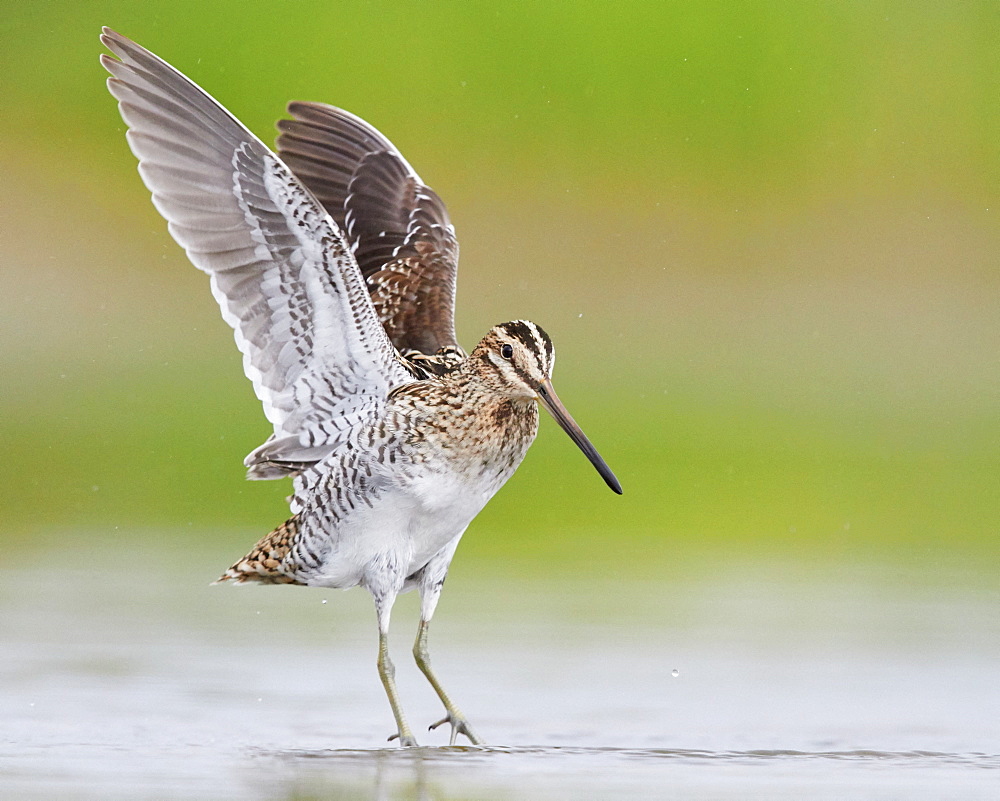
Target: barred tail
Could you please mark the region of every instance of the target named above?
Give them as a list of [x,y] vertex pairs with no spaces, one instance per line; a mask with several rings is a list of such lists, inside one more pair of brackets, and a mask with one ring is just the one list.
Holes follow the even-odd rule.
[[291,556],[292,547],[299,530],[298,515],[294,515],[258,542],[252,551],[229,568],[215,583],[231,580],[241,584],[250,581],[272,584],[303,584],[295,576],[295,564]]

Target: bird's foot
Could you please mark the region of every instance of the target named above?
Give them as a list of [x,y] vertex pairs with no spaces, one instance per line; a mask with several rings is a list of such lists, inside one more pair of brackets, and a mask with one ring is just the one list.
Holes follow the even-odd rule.
[[411,733],[407,731],[406,733],[400,732],[394,733],[388,737],[388,741],[390,742],[397,739],[399,740],[400,747],[418,747],[419,744]]
[[443,719],[430,725],[428,730],[433,730],[446,723],[450,723],[451,727],[451,733],[449,745],[452,746],[456,745],[457,736],[461,734],[468,738],[473,745],[482,745],[483,741],[475,734],[465,717],[459,713],[455,713],[449,712]]

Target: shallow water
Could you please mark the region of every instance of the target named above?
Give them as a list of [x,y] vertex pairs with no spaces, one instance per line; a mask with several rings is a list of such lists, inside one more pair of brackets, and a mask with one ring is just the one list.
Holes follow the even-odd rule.
[[441,679],[491,746],[446,748],[447,732],[425,730],[440,714],[438,703],[408,656],[417,613],[414,596],[401,598],[393,620],[393,648],[404,705],[422,748],[403,751],[386,744],[392,720],[375,671],[374,615],[365,593],[206,585],[229,554],[128,543],[128,548],[103,545],[20,557],[0,567],[0,798],[544,798],[997,798],[1000,785],[1000,598],[993,578],[963,567],[944,576],[940,565],[903,570],[872,565],[815,566],[713,559],[675,571],[661,581],[511,578],[501,568],[474,576],[457,563],[432,628],[431,651]]

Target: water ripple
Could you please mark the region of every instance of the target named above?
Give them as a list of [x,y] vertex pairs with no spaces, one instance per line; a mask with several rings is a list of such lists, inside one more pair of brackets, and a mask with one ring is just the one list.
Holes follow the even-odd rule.
[[601,761],[609,760],[644,761],[670,760],[692,763],[708,761],[725,763],[829,761],[907,765],[942,766],[949,765],[994,770],[1000,769],[1000,754],[976,752],[956,753],[919,750],[903,751],[885,751],[866,749],[831,751],[808,751],[785,749],[768,749],[715,751],[691,749],[625,748],[603,747],[540,746],[452,746],[448,747],[420,747],[404,750],[396,748],[357,749],[293,750],[267,751],[259,748],[252,751],[254,756],[298,760],[332,760],[357,761],[390,759],[440,762],[497,759],[516,757],[534,759]]

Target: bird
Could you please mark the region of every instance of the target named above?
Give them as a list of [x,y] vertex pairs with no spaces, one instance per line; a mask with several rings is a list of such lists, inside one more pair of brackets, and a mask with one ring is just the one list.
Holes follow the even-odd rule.
[[622,485],[556,395],[551,378],[556,353],[550,336],[534,322],[519,319],[493,326],[468,354],[458,343],[453,326],[459,243],[445,206],[386,137],[359,117],[333,106],[311,102],[290,102],[273,151],[192,80],[138,44],[106,27],[99,38],[112,55],[100,54],[139,172],[171,234],[195,266],[209,275],[211,289],[242,353],[244,370],[274,431],[244,459],[249,480],[292,478],[291,515],[223,573],[218,581],[367,589],[374,601],[379,633],[377,667],[397,728],[390,738],[405,747],[418,745],[401,706],[388,644],[390,612],[398,594],[417,589],[421,613],[412,655],[444,706],[445,716],[429,728],[450,724],[450,745],[462,734],[473,745],[484,744],[431,669],[427,634],[452,558],[467,526],[520,465],[538,430],[540,405],[552,415],[616,494]]

